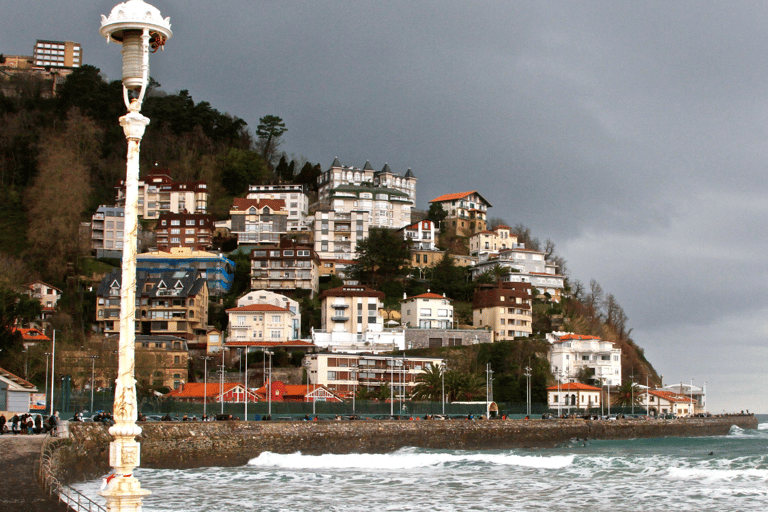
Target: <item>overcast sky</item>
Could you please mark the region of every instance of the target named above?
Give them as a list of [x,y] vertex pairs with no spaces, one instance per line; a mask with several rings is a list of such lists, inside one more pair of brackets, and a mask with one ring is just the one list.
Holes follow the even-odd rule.
[[[568,264],[571,279],[598,281],[625,308],[634,339],[666,382],[707,383],[710,412],[746,410],[768,413],[766,338],[766,220],[768,189],[768,5],[764,2],[583,1],[579,2],[333,1],[157,0],[150,2],[171,18],[173,34],[164,52],[151,55],[151,74],[169,94],[187,88],[194,99],[244,119],[254,131],[260,117],[273,113],[286,121],[283,150],[328,168],[336,156],[342,163],[362,166],[369,159],[376,170],[388,163],[396,174],[411,168],[417,177],[417,207],[427,209],[429,200],[446,193],[477,190],[493,204],[489,216],[527,225],[541,239],[551,238]],[[0,0],[0,53],[30,55],[36,38],[82,42],[84,62],[100,68],[110,79],[119,79],[120,48],[99,37],[100,14],[108,15],[116,2],[85,0]]]

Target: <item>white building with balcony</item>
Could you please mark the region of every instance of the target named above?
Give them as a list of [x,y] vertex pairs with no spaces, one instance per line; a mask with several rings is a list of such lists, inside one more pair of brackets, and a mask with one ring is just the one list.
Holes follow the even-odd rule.
[[454,318],[452,300],[442,295],[431,293],[426,293],[411,297],[405,297],[401,302],[401,323],[413,328],[426,329],[450,329],[453,325]]
[[547,334],[547,340],[551,343],[549,357],[552,373],[563,382],[578,383],[580,372],[585,371],[607,385],[616,386],[620,385],[622,380],[621,367],[621,349],[616,347],[615,343],[602,340],[598,337],[558,332]]
[[358,386],[373,390],[380,389],[385,385],[390,387],[394,399],[410,399],[418,382],[418,376],[433,365],[438,366],[442,365],[444,359],[424,357],[336,353],[318,353],[305,356],[303,363],[307,369],[310,384],[322,385],[342,396],[352,396]]
[[305,219],[308,212],[309,202],[308,198],[304,191],[304,185],[300,184],[266,184],[264,185],[253,185],[249,186],[249,191],[246,198],[256,200],[275,199],[284,201],[286,212],[287,210],[287,229],[289,232],[302,230],[305,224]]
[[284,295],[266,290],[256,290],[247,293],[237,299],[237,307],[243,307],[258,304],[275,306],[287,309],[293,314],[292,319],[292,333],[290,339],[294,340],[299,339],[301,326],[301,314],[298,302]]
[[269,304],[253,304],[225,310],[229,317],[228,332],[228,342],[255,342],[259,341],[284,342],[292,339],[294,332],[294,315],[289,309]]

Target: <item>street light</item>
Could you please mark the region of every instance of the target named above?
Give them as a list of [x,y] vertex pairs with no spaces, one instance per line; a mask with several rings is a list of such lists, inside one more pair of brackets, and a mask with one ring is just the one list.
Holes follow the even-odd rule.
[[248,346],[244,347],[245,353],[245,374],[244,378],[245,382],[244,387],[244,396],[245,394],[244,403],[244,421],[248,421]]
[[91,387],[91,398],[90,411],[93,416],[94,413],[93,409],[94,395],[94,377],[95,363],[95,359],[99,356],[94,355],[88,356],[86,356],[92,359]]
[[[135,352],[135,314],[138,186],[140,143],[149,119],[139,113],[149,79],[149,52],[163,47],[166,40],[172,36],[169,18],[163,19],[158,9],[140,0],[129,0],[115,6],[108,17],[102,15],[100,33],[108,42],[113,41],[123,44],[123,99],[129,113],[119,119],[128,143],[127,153],[122,272],[120,295],[120,327],[118,371],[115,390],[114,411],[115,424],[108,430],[115,439],[110,445],[110,465],[115,469],[114,476],[103,493],[110,511],[141,511],[142,498],[150,493],[141,489],[139,481],[132,475],[140,460],[140,444],[135,439],[143,430],[136,425],[137,413],[136,384],[134,372]],[[129,90],[139,97],[129,98]]]
[[52,354],[47,352],[45,353],[46,359],[46,373],[45,377],[46,379],[45,384],[45,388],[46,400],[48,400],[48,368],[49,356]]
[[352,376],[353,384],[353,415],[355,415],[356,411],[356,395],[357,373],[357,367],[356,365],[352,365],[351,367],[350,365],[350,376]]
[[486,366],[486,418],[488,419],[490,416],[489,411],[490,413],[490,403],[492,380],[492,376],[493,372],[491,368],[491,364],[489,361]]
[[440,365],[442,385],[442,415],[445,416],[445,401],[446,403],[445,394],[445,374],[447,370],[447,364],[444,360]]
[[55,373],[54,369],[55,365],[55,351],[56,335],[56,331],[54,328],[53,333],[52,341],[51,366],[51,387],[50,417],[54,414],[54,400],[55,378]]
[[526,376],[527,380],[526,394],[527,406],[527,415],[530,416],[531,412],[531,392],[530,388],[531,368],[526,366],[524,374]]
[[272,381],[272,359],[273,351],[264,351],[265,354],[269,356],[269,379],[267,383],[268,401],[268,414],[271,420],[271,403],[272,403],[271,399],[272,393],[271,395]]
[[631,407],[632,415],[634,415],[634,377],[633,373],[630,377],[632,385],[631,388]]
[[204,403],[204,412],[203,416],[207,417],[207,373],[208,375],[207,368],[207,361],[213,358],[208,356],[204,356],[200,358],[204,361],[204,389],[203,393]]
[[[306,377],[307,383],[307,395],[309,395],[310,373],[310,369],[312,365],[312,363],[311,359],[307,359],[305,363],[307,373]],[[316,413],[315,405],[316,403],[314,389],[314,385],[313,388],[313,393],[312,397],[313,409],[313,415],[317,414]]]

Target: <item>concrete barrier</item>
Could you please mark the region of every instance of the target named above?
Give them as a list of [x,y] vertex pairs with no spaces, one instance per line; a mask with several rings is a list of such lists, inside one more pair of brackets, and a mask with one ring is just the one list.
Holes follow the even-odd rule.
[[[292,453],[299,451],[305,454],[388,453],[404,447],[415,447],[435,449],[477,450],[553,447],[573,439],[619,439],[726,435],[733,425],[748,429],[758,428],[755,416],[721,417],[668,420],[628,420],[606,421],[572,420],[498,420],[342,421],[248,422],[236,421],[214,422],[141,422],[141,467],[186,469],[184,468],[241,465],[263,452]],[[109,473],[108,458],[110,437],[105,426],[91,423],[70,423],[70,442],[58,449],[53,462],[57,477],[61,482],[75,482]]]

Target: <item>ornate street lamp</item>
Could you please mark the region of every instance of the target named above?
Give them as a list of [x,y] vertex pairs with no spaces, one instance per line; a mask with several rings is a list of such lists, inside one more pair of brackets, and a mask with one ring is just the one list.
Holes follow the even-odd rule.
[[158,9],[140,0],[129,0],[114,6],[108,18],[102,15],[100,33],[108,40],[122,44],[123,66],[123,98],[129,113],[119,119],[128,143],[121,289],[120,298],[120,331],[118,357],[118,374],[115,388],[114,411],[115,424],[108,430],[115,440],[110,443],[110,463],[115,472],[108,480],[107,489],[101,493],[106,498],[107,510],[113,512],[137,512],[141,510],[142,498],[150,493],[141,489],[139,482],[133,475],[134,468],[140,466],[140,445],[135,439],[143,430],[136,425],[137,415],[136,382],[134,373],[135,361],[135,312],[138,186],[140,143],[149,119],[139,113],[149,79],[149,52],[162,49],[166,40],[172,36],[169,18],[163,19]]

